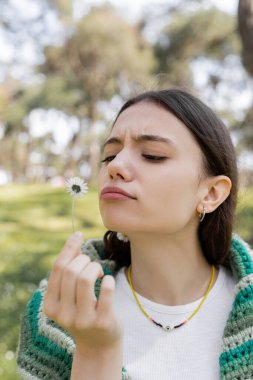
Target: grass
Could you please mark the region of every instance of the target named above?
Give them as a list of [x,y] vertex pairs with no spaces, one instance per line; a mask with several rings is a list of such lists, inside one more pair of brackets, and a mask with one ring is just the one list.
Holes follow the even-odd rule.
[[[19,378],[16,374],[15,363],[15,355],[21,314],[27,301],[38,285],[39,281],[48,273],[53,261],[68,237],[72,233],[71,208],[72,200],[63,188],[54,188],[48,185],[12,185],[0,187],[0,244],[1,248],[0,275],[1,310],[0,325],[0,378],[7,380],[15,380]],[[76,230],[84,231],[85,239],[101,237],[105,231],[99,212],[97,194],[96,189],[90,189],[86,196],[76,200],[75,209],[75,220]],[[247,189],[240,194],[240,200],[237,210],[237,217],[236,232],[248,241],[253,242],[252,222],[253,218],[253,189]]]

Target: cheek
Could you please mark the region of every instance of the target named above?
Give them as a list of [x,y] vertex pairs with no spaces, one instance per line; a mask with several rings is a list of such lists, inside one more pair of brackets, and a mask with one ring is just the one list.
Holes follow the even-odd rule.
[[165,171],[161,177],[161,172],[158,179],[154,174],[153,179],[150,181],[150,185],[146,187],[147,189],[147,197],[146,202],[148,209],[153,211],[154,214],[158,213],[158,215],[167,215],[173,218],[180,214],[185,215],[192,213],[196,205],[197,193],[197,174],[191,169],[179,170],[177,167],[177,170]]
[[161,171],[154,171],[146,178],[148,179],[147,183],[146,190],[155,197],[156,195],[165,198],[177,198],[190,195],[186,193],[196,192],[197,186],[197,180],[198,176],[197,171],[191,167],[184,166],[180,167],[171,165],[169,169],[165,168]]

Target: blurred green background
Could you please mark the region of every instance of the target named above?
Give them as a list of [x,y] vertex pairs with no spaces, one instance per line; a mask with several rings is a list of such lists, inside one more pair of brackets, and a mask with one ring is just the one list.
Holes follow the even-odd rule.
[[86,239],[101,237],[105,231],[98,210],[96,180],[101,158],[101,146],[120,107],[127,98],[144,90],[178,86],[191,91],[204,101],[221,116],[229,130],[236,149],[240,179],[240,191],[235,230],[249,243],[253,245],[253,90],[252,86],[253,68],[253,0],[232,0],[223,2],[216,0],[175,0],[167,2],[160,0],[112,0],[105,2],[101,0],[0,0],[0,228],[0,245],[1,249],[0,276],[0,378],[7,380],[19,379],[15,373],[15,354],[21,313],[28,299],[42,278],[46,276],[55,257],[72,231],[71,218],[71,200],[64,187],[65,179],[77,175],[89,183],[90,193],[76,201],[76,229],[83,231]]

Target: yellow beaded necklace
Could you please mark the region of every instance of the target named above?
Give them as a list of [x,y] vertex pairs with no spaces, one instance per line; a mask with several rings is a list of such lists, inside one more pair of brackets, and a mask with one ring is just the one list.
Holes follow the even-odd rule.
[[137,303],[140,309],[146,317],[156,325],[160,327],[164,330],[167,331],[171,331],[176,328],[178,328],[182,326],[191,320],[198,311],[203,304],[212,287],[214,279],[215,272],[215,268],[216,267],[212,266],[212,273],[210,282],[207,290],[203,298],[198,306],[194,311],[186,320],[179,324],[174,326],[168,326],[170,325],[165,326],[160,323],[157,322],[152,318],[149,315],[143,308],[140,303],[135,292],[133,288],[131,276],[131,264],[128,268],[127,272],[127,276],[130,284],[130,287]]

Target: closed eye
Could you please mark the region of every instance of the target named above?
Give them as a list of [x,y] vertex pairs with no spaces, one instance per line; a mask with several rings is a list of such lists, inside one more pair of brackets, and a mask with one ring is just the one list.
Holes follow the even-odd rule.
[[160,156],[148,155],[144,155],[143,153],[143,157],[148,160],[155,161],[161,161],[166,159],[167,157]]
[[[163,156],[159,156],[149,155],[144,154],[142,155],[146,160],[153,161],[161,161],[166,159],[168,158]],[[107,157],[100,161],[103,163],[106,162],[109,162],[113,160],[116,156],[114,155]]]
[[105,158],[102,160],[101,161],[102,163],[107,162],[108,162],[112,161],[115,157],[115,155],[113,156],[109,156]]

